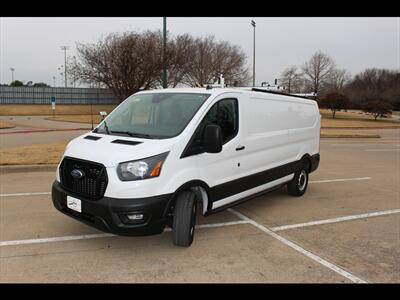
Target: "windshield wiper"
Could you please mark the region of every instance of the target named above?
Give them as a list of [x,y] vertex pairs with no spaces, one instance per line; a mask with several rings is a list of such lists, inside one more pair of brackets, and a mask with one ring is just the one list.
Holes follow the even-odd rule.
[[150,139],[154,138],[154,137],[148,134],[138,133],[127,131],[109,131],[112,133],[126,134],[132,137],[146,138],[150,138]]

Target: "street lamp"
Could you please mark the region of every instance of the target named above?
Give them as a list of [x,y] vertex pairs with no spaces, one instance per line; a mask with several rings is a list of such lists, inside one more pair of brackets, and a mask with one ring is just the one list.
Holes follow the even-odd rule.
[[56,81],[55,83],[56,78],[57,77],[53,76],[53,87],[57,86],[56,85]]
[[253,87],[255,87],[255,30],[256,24],[254,20],[251,20],[251,24],[253,27]]
[[64,57],[65,61],[64,68],[65,84],[65,87],[67,87],[67,67],[66,63],[67,65],[66,58],[66,51],[70,48],[67,46],[61,46],[61,50],[65,51],[64,52]]
[[166,28],[167,26],[166,17],[163,17],[163,88],[167,88],[168,86],[167,81],[167,77],[166,60],[166,52],[167,32]]
[[12,82],[14,82],[14,71],[15,69],[11,67],[10,69],[12,74]]

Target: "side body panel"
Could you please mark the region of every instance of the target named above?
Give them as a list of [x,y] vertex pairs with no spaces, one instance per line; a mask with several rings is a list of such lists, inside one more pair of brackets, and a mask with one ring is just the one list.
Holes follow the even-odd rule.
[[[243,94],[239,101],[240,134],[234,144],[245,146],[245,150],[235,153],[232,148],[223,149],[222,154],[207,154],[207,156],[199,156],[200,163],[208,172],[208,177],[204,176],[204,180],[211,186],[212,209],[216,209],[266,189],[283,184],[291,180],[299,165],[299,161],[303,155],[318,153],[319,139],[319,112],[315,103],[310,101],[278,99],[262,95]],[[211,159],[215,161],[221,160],[215,173],[211,172],[208,163]],[[229,156],[229,162],[223,160]],[[213,178],[212,182],[209,178]]]

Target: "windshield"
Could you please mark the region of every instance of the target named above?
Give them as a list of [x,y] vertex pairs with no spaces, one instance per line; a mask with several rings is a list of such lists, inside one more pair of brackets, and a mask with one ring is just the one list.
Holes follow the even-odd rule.
[[211,94],[185,93],[152,93],[150,94],[135,94],[129,97],[120,104],[99,127],[95,129],[95,132],[109,134],[122,134],[132,136],[148,138],[171,138],[181,133],[201,106]]

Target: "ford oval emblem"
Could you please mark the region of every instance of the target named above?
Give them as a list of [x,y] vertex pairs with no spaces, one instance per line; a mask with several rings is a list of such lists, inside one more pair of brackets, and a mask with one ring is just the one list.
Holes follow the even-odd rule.
[[84,177],[85,175],[85,174],[82,170],[78,169],[75,169],[71,171],[71,176],[76,179],[80,179]]

